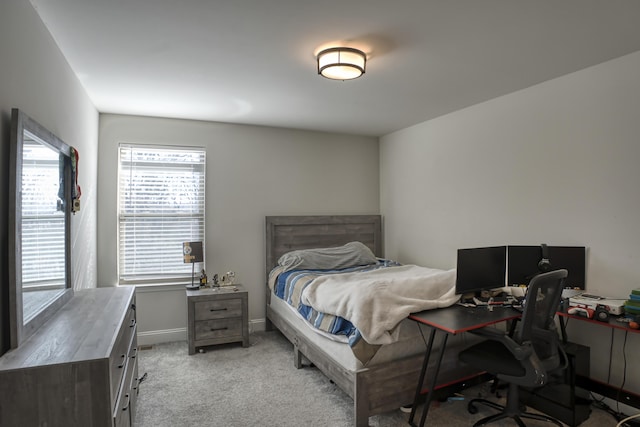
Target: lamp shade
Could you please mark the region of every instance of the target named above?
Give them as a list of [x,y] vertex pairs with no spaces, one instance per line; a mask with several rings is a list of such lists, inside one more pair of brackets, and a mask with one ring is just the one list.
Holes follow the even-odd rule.
[[192,263],[203,262],[203,250],[202,241],[196,242],[183,242],[183,257],[184,263]]
[[322,51],[317,54],[318,73],[327,78],[337,80],[344,80],[355,79],[365,73],[366,59],[366,54],[359,50],[353,48],[341,47],[334,47]]

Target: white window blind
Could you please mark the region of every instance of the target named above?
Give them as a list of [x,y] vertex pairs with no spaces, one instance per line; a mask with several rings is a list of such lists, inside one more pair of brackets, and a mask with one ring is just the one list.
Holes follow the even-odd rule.
[[36,141],[35,136],[24,139],[23,149],[22,194],[22,281],[24,288],[65,287],[65,215],[62,203],[63,197],[59,194],[60,186],[60,178],[59,166],[61,161],[60,156],[57,152]]
[[131,284],[179,282],[191,280],[192,265],[183,263],[182,243],[186,241],[204,241],[205,197],[205,151],[200,149],[189,149],[121,144],[119,150],[119,262],[118,267],[120,284]]

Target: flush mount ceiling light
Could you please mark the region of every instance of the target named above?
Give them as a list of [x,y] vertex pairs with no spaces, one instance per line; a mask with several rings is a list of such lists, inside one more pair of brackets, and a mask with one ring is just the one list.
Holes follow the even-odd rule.
[[355,79],[365,73],[366,57],[365,53],[357,49],[345,47],[334,47],[323,50],[317,54],[318,73],[327,78],[337,80],[346,80]]

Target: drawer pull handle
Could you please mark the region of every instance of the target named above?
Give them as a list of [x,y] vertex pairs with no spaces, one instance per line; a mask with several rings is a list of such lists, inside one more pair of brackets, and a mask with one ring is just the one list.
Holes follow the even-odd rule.
[[126,400],[126,404],[122,407],[122,411],[127,411],[129,409],[130,401],[130,395],[128,392],[125,396]]
[[227,327],[222,327],[220,328],[211,328],[210,331],[215,331],[226,330],[229,328]]
[[130,357],[133,359],[135,359],[137,355],[137,350],[138,350],[135,346],[132,350],[132,355]]
[[136,324],[136,319],[134,318],[135,319],[131,319],[130,328],[133,328]]
[[226,307],[224,308],[210,309],[210,312],[222,311],[226,311],[227,309]]
[[125,364],[126,358],[127,360],[127,356],[126,354],[122,354],[121,357],[121,362],[118,366],[118,368],[123,368]]

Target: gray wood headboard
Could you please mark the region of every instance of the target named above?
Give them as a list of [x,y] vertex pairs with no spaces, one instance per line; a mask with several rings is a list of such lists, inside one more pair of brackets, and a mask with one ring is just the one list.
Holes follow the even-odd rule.
[[266,216],[266,269],[267,275],[276,264],[281,255],[292,250],[340,246],[352,241],[359,241],[368,246],[376,256],[382,257],[382,238],[381,215],[336,215],[326,216]]

